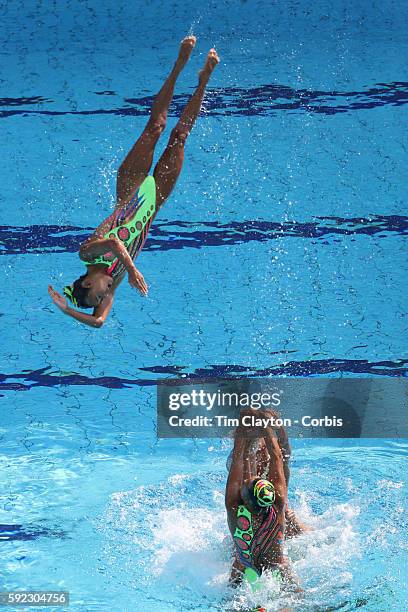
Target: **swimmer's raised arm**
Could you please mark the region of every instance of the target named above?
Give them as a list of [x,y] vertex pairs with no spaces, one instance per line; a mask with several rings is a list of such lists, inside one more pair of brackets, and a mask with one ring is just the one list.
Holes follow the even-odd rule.
[[255,455],[253,451],[252,445],[250,440],[247,440],[247,443],[244,449],[243,458],[243,480],[244,482],[252,480],[256,475],[256,459]]
[[244,477],[244,451],[248,441],[241,437],[236,436],[238,432],[237,430],[234,445],[231,466],[228,477],[225,496],[225,503],[228,511],[228,508],[237,504],[240,498],[240,492]]
[[268,452],[270,456],[269,463],[269,470],[268,479],[274,486],[276,494],[276,503],[284,507],[287,497],[287,488],[283,465],[282,452],[275,432],[272,427],[267,427],[264,433],[264,437]]
[[232,456],[232,461],[227,481],[225,496],[225,505],[229,516],[231,512],[235,514],[241,497],[241,487],[244,481],[245,476],[250,466],[245,466],[247,455],[247,449],[249,448],[250,442],[246,436],[245,428],[241,424],[235,429],[234,440],[234,446]]
[[[263,437],[263,428],[253,426],[249,428],[247,427],[245,432],[248,439],[248,445],[245,447],[243,460],[244,464],[244,481],[247,482],[251,481],[257,477],[259,469],[259,462],[257,458],[257,449],[259,443]],[[255,418],[258,416],[258,410],[251,408],[241,411],[241,417],[249,415]]]
[[[283,466],[286,482],[287,488],[289,483],[290,473],[289,463],[291,456],[291,448],[287,432],[284,426],[275,427],[275,429],[279,446],[281,450],[283,462]],[[276,419],[280,418],[279,413],[273,410],[268,409],[264,411],[264,415]]]
[[256,460],[254,454],[251,450],[251,441],[260,433],[258,428],[248,428],[242,424],[242,417],[256,413],[253,409],[243,409],[240,414],[240,425],[236,428],[234,436],[234,444],[231,467],[230,469],[226,487],[225,501],[227,512],[231,511],[235,513],[241,497],[241,487],[245,481],[250,480],[256,476]]

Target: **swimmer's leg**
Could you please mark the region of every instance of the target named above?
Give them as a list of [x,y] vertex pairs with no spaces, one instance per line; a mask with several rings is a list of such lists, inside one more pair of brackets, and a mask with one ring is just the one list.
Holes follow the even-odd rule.
[[213,71],[219,60],[215,49],[211,49],[207,57],[205,65],[203,69],[200,73],[198,87],[185,108],[177,124],[171,133],[168,145],[156,166],[154,172],[154,177],[156,181],[157,197],[157,209],[161,206],[168,197],[175,185],[182,168],[184,157],[184,144],[199,114],[206,86]]
[[149,120],[142,134],[129,152],[119,168],[117,176],[117,204],[122,205],[130,200],[137,188],[148,174],[152,164],[155,145],[164,129],[166,124],[168,108],[172,100],[175,84],[178,77],[188,60],[196,42],[196,37],[188,36],[182,41],[177,59],[170,74],[154,100]]

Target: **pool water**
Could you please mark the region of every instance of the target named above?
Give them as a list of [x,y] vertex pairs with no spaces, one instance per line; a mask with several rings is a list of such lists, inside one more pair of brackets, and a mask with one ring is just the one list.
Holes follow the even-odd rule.
[[[390,0],[350,3],[319,0],[315,3],[242,1],[144,3],[17,0],[1,5],[1,86],[0,113],[3,150],[0,201],[0,253],[2,257],[2,368],[0,374],[0,491],[1,590],[29,588],[70,590],[72,611],[240,610],[261,602],[271,610],[404,610],[407,606],[406,548],[406,440],[294,441],[290,497],[293,507],[315,530],[288,544],[288,550],[304,594],[279,593],[268,575],[258,603],[244,588],[233,593],[227,587],[230,553],[223,499],[229,441],[156,440],[156,381],[171,377],[368,376],[407,377],[405,271],[407,266],[406,165],[406,71],[408,10],[404,3]],[[187,143],[185,165],[176,189],[158,217],[138,263],[151,289],[144,300],[124,282],[108,322],[99,330],[82,327],[55,310],[46,292],[49,281],[58,289],[79,276],[82,266],[76,254],[79,244],[114,207],[116,169],[145,124],[151,103],[176,55],[179,40],[190,31],[198,36],[197,48],[179,81],[158,155],[196,83],[197,72],[213,44],[222,58],[211,81],[201,115]]]

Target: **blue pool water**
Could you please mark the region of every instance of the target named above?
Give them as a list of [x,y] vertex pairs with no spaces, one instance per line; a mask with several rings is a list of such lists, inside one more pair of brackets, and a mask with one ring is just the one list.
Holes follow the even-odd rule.
[[[402,1],[296,1],[140,2],[18,0],[1,4],[1,128],[0,252],[2,259],[0,410],[0,519],[1,589],[58,589],[71,591],[71,611],[238,610],[255,603],[244,588],[233,595],[228,589],[229,552],[223,498],[228,441],[156,441],[156,381],[168,377],[259,376],[407,376],[406,217],[407,6]],[[407,608],[405,478],[406,442],[394,440],[294,441],[290,498],[299,515],[317,529],[291,543],[288,551],[305,593],[299,598],[276,594],[268,577],[262,594],[269,610],[402,610]],[[189,31],[199,36],[195,52],[178,83],[167,127],[173,126],[193,87],[208,48],[215,45],[222,59],[211,82],[202,113],[187,144],[185,166],[177,187],[155,222],[139,265],[151,289],[144,301],[124,282],[110,318],[102,330],[85,329],[55,310],[46,293],[48,282],[59,288],[79,275],[78,245],[114,206],[116,169],[147,120],[149,108],[176,55],[179,40]]]

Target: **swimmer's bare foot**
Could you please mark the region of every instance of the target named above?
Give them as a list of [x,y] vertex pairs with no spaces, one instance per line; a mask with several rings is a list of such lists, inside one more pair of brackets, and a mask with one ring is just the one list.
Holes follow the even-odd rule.
[[176,61],[176,67],[178,70],[182,70],[187,62],[189,58],[196,43],[196,36],[191,35],[184,38],[181,42],[179,53],[178,57]]
[[210,77],[212,72],[217,64],[218,64],[220,60],[216,51],[213,47],[208,53],[204,67],[199,74],[199,83],[204,86],[208,81]]

